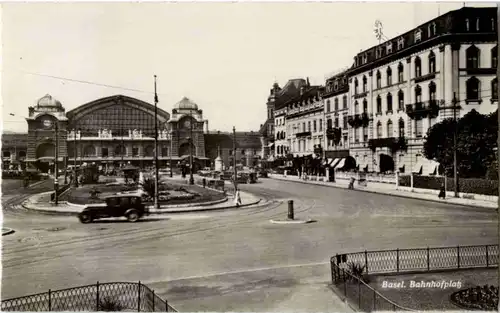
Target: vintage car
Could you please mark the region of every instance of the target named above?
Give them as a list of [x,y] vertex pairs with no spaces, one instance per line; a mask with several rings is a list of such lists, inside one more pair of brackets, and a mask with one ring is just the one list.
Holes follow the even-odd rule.
[[[237,178],[236,182],[239,183],[243,183],[252,184],[257,182],[257,173],[253,172],[237,172]],[[234,181],[234,173],[231,177],[231,181]]]
[[149,211],[142,201],[141,194],[124,193],[124,194],[113,195],[105,197],[105,203],[101,204],[89,204],[77,215],[81,223],[89,223],[97,219],[116,217],[126,217],[128,221],[135,222],[144,216],[149,214]]

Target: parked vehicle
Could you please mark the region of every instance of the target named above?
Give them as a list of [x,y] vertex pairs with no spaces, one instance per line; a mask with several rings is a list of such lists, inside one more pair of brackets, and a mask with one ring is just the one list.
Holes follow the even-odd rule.
[[145,207],[140,194],[121,194],[105,197],[105,204],[91,204],[86,206],[83,211],[78,214],[78,217],[81,223],[89,223],[97,219],[115,217],[126,217],[128,221],[135,222],[144,216],[149,214],[149,210]]
[[268,171],[263,169],[260,169],[258,172],[258,177],[264,178],[268,178]]
[[[257,174],[254,172],[238,172],[237,175],[237,183],[243,183],[252,184],[257,182]],[[234,175],[231,176],[231,181],[234,181]]]

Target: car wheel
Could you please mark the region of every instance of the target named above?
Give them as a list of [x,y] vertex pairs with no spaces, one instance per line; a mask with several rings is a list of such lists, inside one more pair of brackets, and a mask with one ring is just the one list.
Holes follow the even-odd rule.
[[91,215],[87,213],[83,213],[79,215],[79,219],[81,223],[86,224],[92,222],[93,219]]
[[135,221],[139,220],[140,216],[138,212],[134,210],[134,211],[129,212],[126,217],[127,217],[127,220],[131,222],[137,222]]

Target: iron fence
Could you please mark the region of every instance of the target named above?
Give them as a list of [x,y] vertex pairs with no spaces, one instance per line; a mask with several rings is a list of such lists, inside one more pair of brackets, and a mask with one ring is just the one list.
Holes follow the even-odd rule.
[[127,311],[150,312],[178,312],[168,302],[161,299],[155,292],[145,285],[140,282],[136,283],[126,282],[119,282],[101,283],[97,282],[96,284],[59,290],[49,290],[48,292],[36,294],[4,300],[2,300],[1,311]]
[[362,279],[351,274],[349,267],[352,263],[364,267],[363,275],[374,274],[418,272],[433,271],[451,269],[484,268],[497,267],[499,263],[499,245],[482,245],[480,246],[465,246],[412,249],[401,249],[377,251],[368,251],[346,254],[338,254],[331,258],[331,269],[332,281],[335,291],[350,300],[355,302],[360,309],[367,312],[375,310],[412,310],[400,306],[385,297],[365,283]]

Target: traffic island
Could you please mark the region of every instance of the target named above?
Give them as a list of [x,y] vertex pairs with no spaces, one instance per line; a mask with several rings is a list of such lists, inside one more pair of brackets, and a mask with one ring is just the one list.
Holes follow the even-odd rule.
[[2,227],[2,236],[13,234],[15,231],[13,229],[9,228]]

